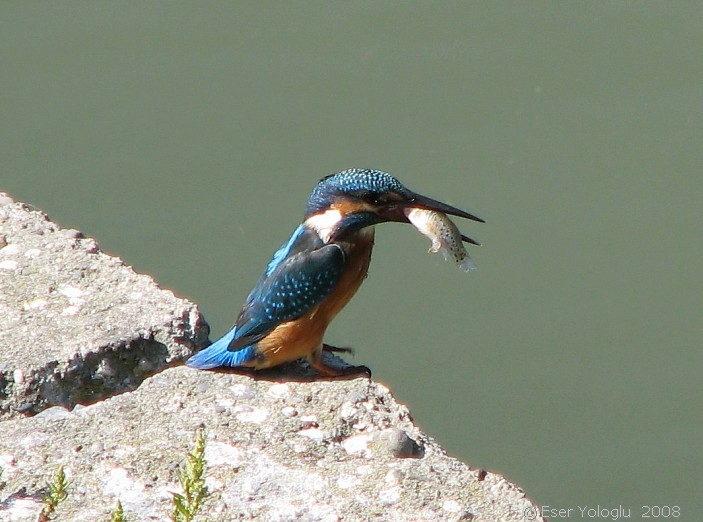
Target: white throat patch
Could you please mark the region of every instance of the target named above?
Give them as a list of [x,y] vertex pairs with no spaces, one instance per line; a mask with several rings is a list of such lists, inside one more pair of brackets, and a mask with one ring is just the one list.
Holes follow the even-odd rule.
[[326,243],[330,241],[332,233],[337,225],[342,219],[342,215],[340,211],[336,209],[329,209],[322,213],[313,215],[305,221],[306,225],[314,229],[321,239]]

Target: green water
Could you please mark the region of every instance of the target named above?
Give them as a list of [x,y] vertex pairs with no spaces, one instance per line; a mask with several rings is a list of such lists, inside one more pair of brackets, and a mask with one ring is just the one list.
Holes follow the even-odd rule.
[[703,277],[700,226],[703,219],[703,6],[695,2],[387,2],[315,3],[7,1],[0,3],[0,188],[47,211],[54,220],[97,238],[103,248],[202,306],[216,336],[227,330],[270,256],[299,222],[307,196],[320,176],[354,165],[388,170],[413,189],[482,215],[488,224],[460,223],[461,231],[484,242],[472,251],[480,270],[466,275],[427,250],[428,242],[410,227],[394,224],[380,226],[368,282],[329,330],[328,342],[356,347],[355,363],[364,363],[411,408],[419,424],[461,460],[502,473],[522,486],[534,501],[555,508],[624,506],[639,520],[644,506],[681,506],[680,520],[698,520],[703,506],[703,351]]

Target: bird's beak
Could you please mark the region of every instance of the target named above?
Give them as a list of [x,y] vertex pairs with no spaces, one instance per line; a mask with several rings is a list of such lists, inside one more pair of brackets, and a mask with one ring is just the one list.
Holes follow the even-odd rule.
[[[395,202],[381,209],[379,213],[385,221],[390,221],[410,223],[405,211],[409,208],[416,208],[437,211],[446,214],[460,217],[483,223],[485,222],[482,218],[452,206],[422,195],[414,193],[410,193],[406,200]],[[461,237],[463,241],[473,244],[479,245],[480,243],[462,234]]]
[[483,223],[486,223],[483,219],[460,209],[425,196],[417,194],[413,194],[404,205],[405,207],[425,209],[441,212],[445,214],[456,216]]

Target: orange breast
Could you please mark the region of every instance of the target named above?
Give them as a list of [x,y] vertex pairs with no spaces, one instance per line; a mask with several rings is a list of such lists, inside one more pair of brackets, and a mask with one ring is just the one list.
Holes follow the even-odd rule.
[[263,356],[263,360],[252,361],[258,369],[271,367],[308,356],[321,348],[323,336],[330,322],[349,301],[356,292],[367,274],[373,245],[374,231],[372,226],[362,230],[353,243],[340,243],[347,254],[345,271],[337,285],[325,300],[302,316],[277,326],[270,334],[258,343],[259,351]]

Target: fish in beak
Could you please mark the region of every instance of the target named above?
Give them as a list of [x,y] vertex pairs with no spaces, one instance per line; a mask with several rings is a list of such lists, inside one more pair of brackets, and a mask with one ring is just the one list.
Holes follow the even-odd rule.
[[[423,229],[418,228],[416,223],[411,222],[409,215],[413,209],[429,211],[445,215],[450,215],[460,217],[482,223],[486,223],[483,219],[468,212],[428,197],[412,192],[408,190],[403,199],[398,201],[394,201],[381,209],[380,214],[383,216],[384,220],[409,223],[413,224],[424,234],[432,239],[431,234],[436,238],[439,234],[431,232],[432,228],[436,231],[438,226],[440,226],[439,221],[433,221],[435,225],[427,227],[423,226]],[[465,242],[479,246],[479,242],[458,232],[455,225],[450,221],[456,231],[456,235],[452,232],[451,236],[458,238]],[[430,214],[425,214],[423,218],[418,217],[416,221],[420,222],[429,218]],[[420,216],[424,214],[415,212],[413,215]]]

